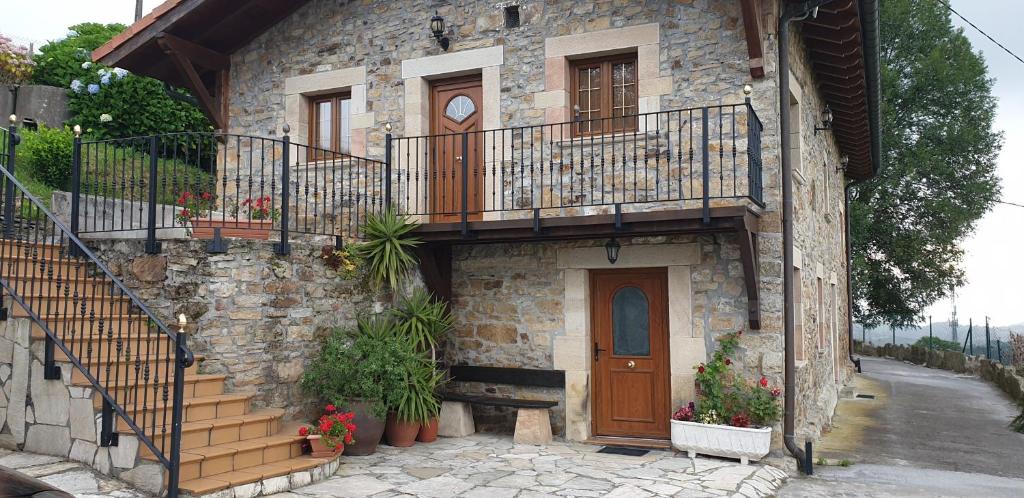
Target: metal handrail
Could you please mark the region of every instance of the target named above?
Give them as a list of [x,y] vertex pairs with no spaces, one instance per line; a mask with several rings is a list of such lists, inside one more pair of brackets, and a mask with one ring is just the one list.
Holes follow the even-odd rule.
[[[18,136],[14,127],[4,131],[8,140],[8,154],[0,168],[4,208],[2,253],[10,258],[0,269],[0,282],[10,296],[46,334],[44,374],[46,378],[61,378],[54,357],[54,347],[59,348],[103,398],[101,446],[116,444],[115,415],[120,416],[169,473],[168,490],[170,497],[177,494],[184,380],[184,370],[194,364],[194,356],[185,343],[185,335],[171,331],[91,250],[12,174]],[[132,340],[138,347],[135,354],[135,376],[138,383],[142,333],[152,330],[175,345],[172,361],[168,346],[163,352],[165,367],[163,371],[164,393],[162,409],[155,388],[160,384],[159,368],[154,368],[153,425],[145,429],[148,406],[148,390],[144,390],[141,422],[128,413],[127,389],[122,400],[108,388],[128,388],[128,378],[123,381],[116,375],[121,373],[118,367],[111,387],[110,366],[114,324],[106,328],[106,366],[103,372],[98,370],[103,354],[102,342],[94,358],[91,342],[85,357],[64,339],[68,337],[53,330],[46,316],[57,319],[63,315],[51,312],[49,303],[44,311],[36,300],[43,297],[59,296],[63,276],[64,312],[70,298],[73,302],[70,318],[78,318],[79,299],[83,319],[88,299],[94,306],[98,297],[109,300],[106,312],[112,312],[114,298],[124,298],[129,304],[116,309],[118,317],[127,309],[129,327],[117,329],[118,359],[125,341],[129,344],[126,353],[129,359]],[[6,274],[9,267],[18,268],[18,261],[30,261],[39,271],[27,276]],[[70,263],[76,266],[76,276],[58,274],[53,282],[54,263]],[[71,298],[69,287],[73,284],[93,284],[93,296],[79,295],[79,289]],[[161,431],[162,444],[156,445],[156,413],[160,408],[165,411]],[[15,237],[15,222],[31,230],[32,239]],[[56,283],[58,291],[34,296],[38,276],[40,293],[44,285]],[[22,259],[11,242],[33,249],[32,257]],[[138,336],[132,338],[132,315],[145,321],[145,327],[139,327]],[[78,278],[78,266],[82,262],[93,271],[88,280]],[[168,398],[172,402],[169,449],[167,438],[166,413]],[[57,248],[57,256],[40,257],[38,247]],[[149,382],[150,342],[148,338],[144,382]],[[15,280],[28,278],[28,295],[24,295],[26,285],[18,286]],[[99,321],[99,339],[103,341],[103,309]],[[159,366],[161,351],[158,340],[154,358]],[[97,309],[89,309],[89,321],[96,320]],[[49,264],[45,283],[40,274]],[[133,411],[140,408],[136,391]],[[168,369],[174,367],[173,382],[169,378]],[[167,387],[170,380],[174,391],[168,396]],[[86,339],[86,332],[95,332],[91,329],[82,333],[80,340]],[[70,340],[74,341],[76,331],[72,328]],[[101,296],[96,289],[107,289]],[[126,367],[124,373],[130,377],[130,369]],[[12,216],[16,208],[20,217]]]

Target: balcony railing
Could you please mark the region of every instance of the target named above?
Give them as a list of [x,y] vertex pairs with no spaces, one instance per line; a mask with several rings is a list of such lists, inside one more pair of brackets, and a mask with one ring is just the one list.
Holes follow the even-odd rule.
[[386,136],[384,160],[379,161],[293,143],[288,136],[273,138],[213,133],[181,133],[90,142],[76,140],[70,200],[70,226],[75,234],[135,231],[146,235],[149,250],[158,251],[157,231],[192,229],[200,222],[215,221],[225,229],[242,227],[257,219],[279,239],[279,249],[286,252],[291,234],[333,236],[338,242],[360,237],[359,228],[366,215],[389,205],[424,222],[461,222],[464,230],[469,221],[604,213],[614,209],[640,210],[700,208],[708,221],[712,205],[730,200],[762,205],[761,122],[749,102],[657,112],[614,118],[413,137]]
[[706,214],[714,200],[746,198],[756,204],[763,203],[760,138],[763,127],[749,103],[646,113],[623,117],[414,137],[389,138],[389,162],[393,180],[391,199],[405,213],[438,222],[606,212],[613,205],[636,205],[636,209],[683,208],[690,204],[702,206]]

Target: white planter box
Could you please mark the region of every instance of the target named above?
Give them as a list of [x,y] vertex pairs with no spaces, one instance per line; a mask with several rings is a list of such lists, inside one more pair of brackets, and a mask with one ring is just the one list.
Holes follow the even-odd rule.
[[671,420],[671,439],[673,447],[680,451],[686,451],[691,458],[695,457],[697,453],[708,455],[735,458],[739,458],[742,464],[746,464],[750,460],[759,460],[768,454],[771,441],[771,427],[761,428],[741,428],[723,425],[715,425]]

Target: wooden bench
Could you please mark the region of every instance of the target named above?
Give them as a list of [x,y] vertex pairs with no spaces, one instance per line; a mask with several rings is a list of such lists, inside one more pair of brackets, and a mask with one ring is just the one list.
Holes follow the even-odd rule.
[[[443,398],[439,429],[439,435],[450,437],[463,437],[476,432],[472,417],[471,405],[512,407],[517,409],[517,415],[514,442],[524,444],[546,444],[552,440],[549,410],[559,403],[555,401],[535,400],[482,395],[470,395],[453,392],[445,392]],[[474,382],[522,386],[558,388],[564,388],[565,382],[564,371],[494,367],[485,367],[460,365],[450,367],[451,382]]]

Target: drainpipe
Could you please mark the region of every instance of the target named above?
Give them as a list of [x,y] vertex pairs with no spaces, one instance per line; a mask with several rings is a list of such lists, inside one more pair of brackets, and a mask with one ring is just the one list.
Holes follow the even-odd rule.
[[853,352],[854,336],[852,280],[852,235],[850,219],[850,192],[853,187],[861,183],[860,181],[853,181],[846,184],[844,188],[844,215],[846,274],[847,300],[848,332],[848,353],[850,361],[856,366],[857,373],[862,373],[862,369],[860,360],[854,358]]
[[810,16],[815,9],[832,0],[816,0],[795,4],[784,3],[778,26],[778,56],[781,146],[783,223],[784,317],[785,375],[784,410],[784,443],[787,450],[797,459],[799,467],[807,475],[814,474],[811,460],[811,442],[805,442],[806,450],[798,446],[795,439],[795,405],[796,383],[795,350],[794,278],[793,265],[794,254],[793,241],[793,204],[792,167],[790,129],[791,122],[789,88],[789,73],[790,63],[789,52],[790,22],[802,20]]

